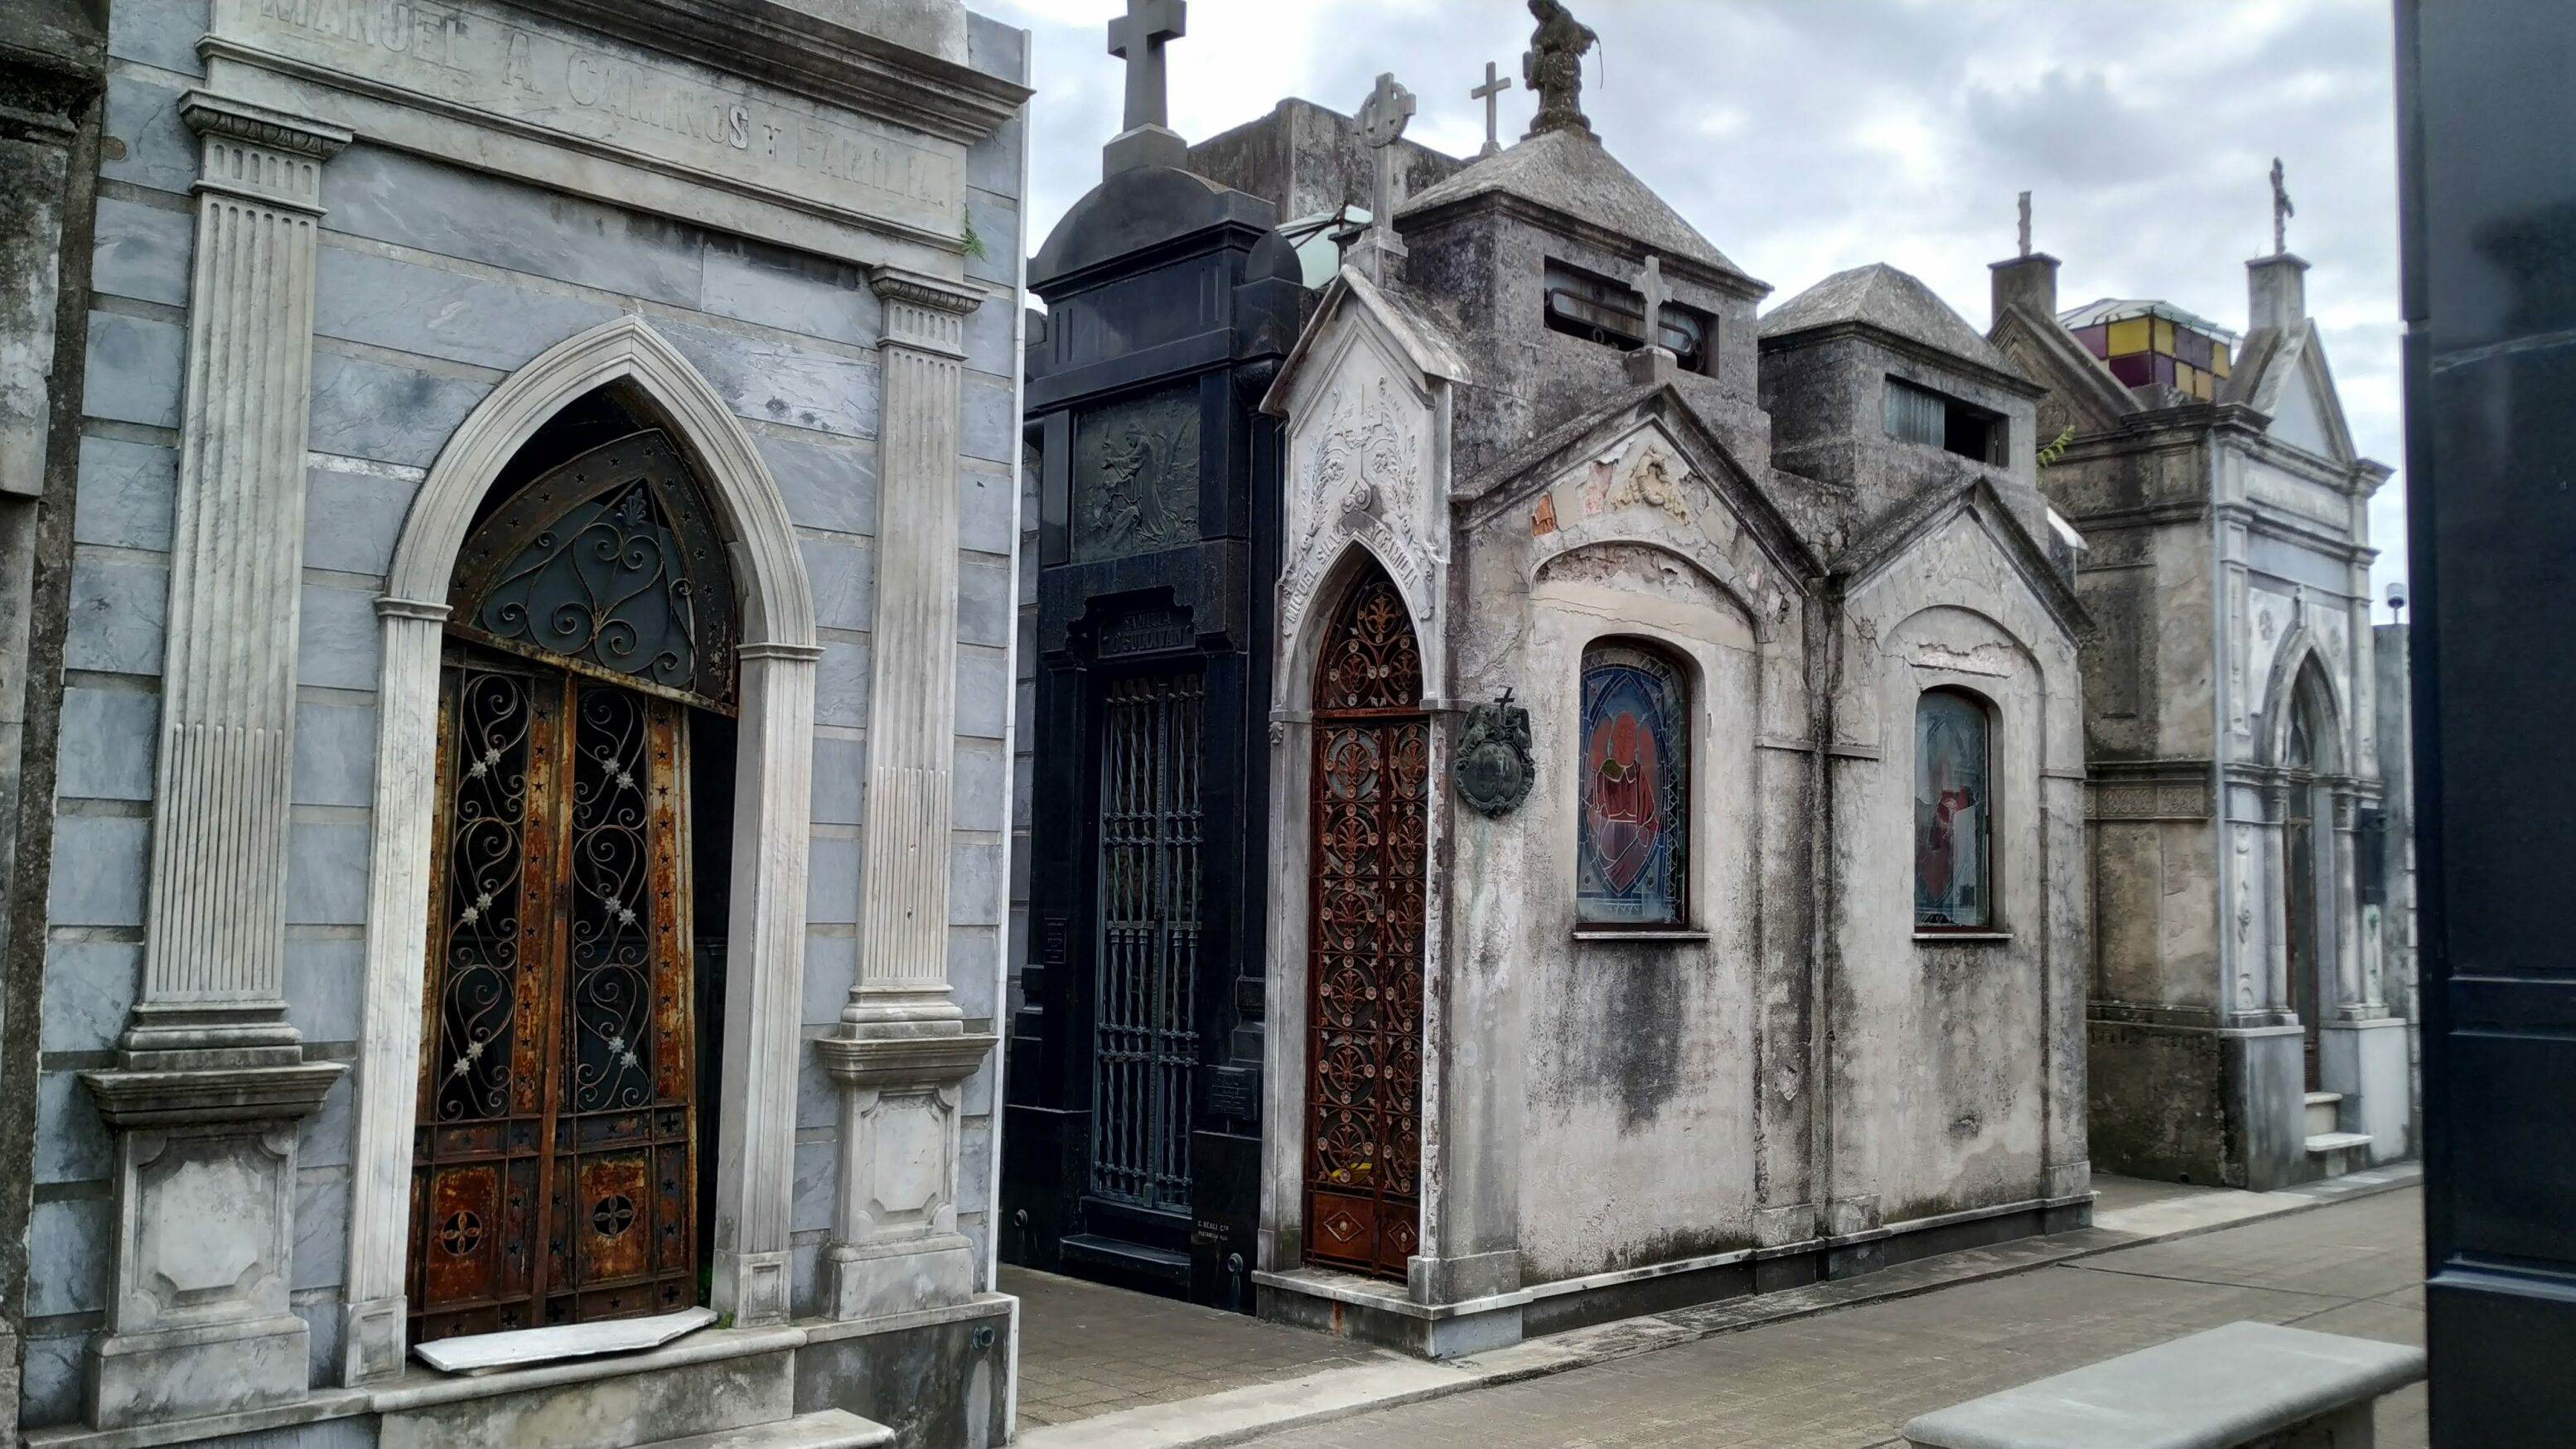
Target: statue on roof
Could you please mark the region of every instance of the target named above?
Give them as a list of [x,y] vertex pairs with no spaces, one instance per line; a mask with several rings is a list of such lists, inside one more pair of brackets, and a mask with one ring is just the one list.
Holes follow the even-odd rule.
[[1533,137],[1549,131],[1570,128],[1590,133],[1590,126],[1579,105],[1582,56],[1598,42],[1598,33],[1576,21],[1559,0],[1529,0],[1529,9],[1538,22],[1523,60],[1525,86],[1539,96],[1540,106],[1526,135]]

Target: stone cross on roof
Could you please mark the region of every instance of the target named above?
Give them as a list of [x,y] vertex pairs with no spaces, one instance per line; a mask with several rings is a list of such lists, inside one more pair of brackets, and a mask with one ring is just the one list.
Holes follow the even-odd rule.
[[1126,14],[1108,24],[1108,53],[1127,62],[1123,129],[1131,130],[1141,126],[1167,124],[1166,72],[1164,42],[1185,36],[1186,0],[1128,0]]
[[2025,190],[2018,195],[2018,240],[2019,256],[2026,258],[2031,256],[2033,247],[2032,224],[2032,192]]
[[1384,72],[1356,115],[1361,137],[1375,154],[1370,228],[1357,247],[1355,261],[1373,280],[1383,281],[1383,257],[1402,257],[1405,250],[1394,229],[1394,214],[1402,202],[1398,156],[1395,149],[1416,109],[1415,96]]
[[1480,156],[1496,155],[1501,149],[1498,139],[1497,96],[1514,84],[1510,78],[1499,76],[1497,64],[1488,60],[1485,66],[1485,83],[1470,90],[1471,97],[1484,101],[1486,134]]
[[2270,172],[2270,179],[2273,201],[2275,255],[2286,255],[2286,221],[2296,212],[2285,186],[2285,169],[2281,158],[2274,157]]
[[1104,174],[1150,166],[1184,167],[1187,159],[1187,144],[1167,126],[1165,42],[1186,35],[1186,0],[1127,0],[1126,14],[1108,22],[1108,53],[1127,61],[1123,131],[1104,148]]
[[1662,347],[1661,314],[1670,296],[1662,275],[1659,256],[1651,253],[1645,258],[1641,280],[1645,321],[1644,342],[1647,347]]

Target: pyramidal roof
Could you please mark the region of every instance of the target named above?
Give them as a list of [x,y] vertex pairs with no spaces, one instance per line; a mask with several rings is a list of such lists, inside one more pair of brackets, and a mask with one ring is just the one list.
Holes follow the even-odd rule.
[[1398,219],[1482,195],[1506,194],[1640,242],[1654,253],[1687,259],[1736,276],[1746,275],[1588,133],[1566,127],[1527,137],[1501,152],[1477,161],[1410,199],[1398,211]]
[[1882,262],[1835,273],[1763,315],[1758,334],[1766,340],[1848,323],[1868,324],[1920,344],[2000,372],[2017,375],[2016,367],[1921,280]]

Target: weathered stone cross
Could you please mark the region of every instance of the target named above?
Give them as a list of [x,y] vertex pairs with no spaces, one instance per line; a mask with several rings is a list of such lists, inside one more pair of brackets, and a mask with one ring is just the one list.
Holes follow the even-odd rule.
[[1363,141],[1375,152],[1375,174],[1372,195],[1372,225],[1378,229],[1391,229],[1397,198],[1397,158],[1393,150],[1416,111],[1416,100],[1410,91],[1395,82],[1391,73],[1383,73],[1357,116]]
[[2270,179],[2273,201],[2275,255],[2286,255],[2286,222],[2295,213],[2295,209],[2286,190],[2284,165],[2280,158],[2274,157],[2270,172]]
[[1167,125],[1166,76],[1164,42],[1185,35],[1186,0],[1128,0],[1126,15],[1108,23],[1108,53],[1127,61],[1124,130]]
[[1394,214],[1400,204],[1398,158],[1394,148],[1416,110],[1416,100],[1410,91],[1395,82],[1391,73],[1382,73],[1356,116],[1362,140],[1373,150],[1375,167],[1369,230],[1354,249],[1354,263],[1373,280],[1384,281],[1384,258],[1404,256],[1404,248],[1394,229]]
[[1485,84],[1471,89],[1471,97],[1483,100],[1485,109],[1486,137],[1479,156],[1490,156],[1501,151],[1498,138],[1497,97],[1503,91],[1512,87],[1512,79],[1498,75],[1497,63],[1489,61],[1485,64]]
[[1649,254],[1645,259],[1641,284],[1644,302],[1645,331],[1644,336],[1645,345],[1651,348],[1663,347],[1660,317],[1668,296],[1657,255]]
[[2019,256],[2026,258],[2032,255],[2032,192],[2025,190],[2018,195],[2018,236]]

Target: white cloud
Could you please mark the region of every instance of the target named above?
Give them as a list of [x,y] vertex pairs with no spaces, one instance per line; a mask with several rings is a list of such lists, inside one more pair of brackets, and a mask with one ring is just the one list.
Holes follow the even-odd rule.
[[[1604,43],[1587,65],[1585,105],[1607,145],[1739,264],[1789,296],[1834,270],[1880,259],[1919,274],[1974,323],[1985,320],[1986,265],[2012,249],[2015,192],[2034,190],[2038,245],[2061,258],[2068,304],[2103,295],[2151,295],[2241,328],[2245,259],[2269,249],[2269,160],[2283,156],[2296,206],[2291,245],[2315,265],[2308,284],[2360,447],[2387,463],[2400,458],[2391,21],[2381,0],[1569,0]],[[1482,105],[1467,95],[1489,59],[1516,78],[1531,21],[1517,0],[1198,0],[1170,56],[1172,125],[1196,139],[1257,117],[1289,94],[1352,110],[1382,70],[1418,95],[1417,140],[1467,153],[1482,139]],[[1034,31],[1032,246],[1098,177],[1098,146],[1117,129],[1123,79],[1103,36],[1123,0],[969,0],[999,19]],[[2381,586],[2402,569],[2401,483],[2393,480],[2373,507]],[[1524,128],[1531,103],[1517,87],[1502,98],[1506,139]]]

